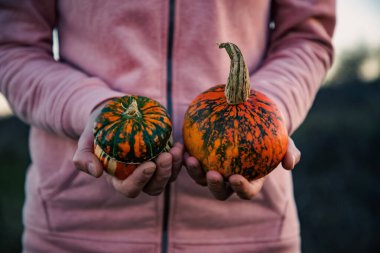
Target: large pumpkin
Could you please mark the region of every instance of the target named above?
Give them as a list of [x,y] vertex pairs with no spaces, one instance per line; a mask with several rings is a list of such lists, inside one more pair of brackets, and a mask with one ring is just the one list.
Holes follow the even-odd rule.
[[165,108],[156,101],[146,97],[140,96],[124,96],[124,97],[112,99],[106,104],[97,118],[94,129],[94,152],[101,162],[105,170],[110,174],[120,179],[124,179],[130,175],[137,166],[139,164],[153,159],[163,152],[169,150],[172,144],[172,125],[168,114]]
[[288,134],[281,115],[273,102],[261,92],[250,89],[249,75],[242,55],[238,47],[231,43],[221,43],[218,47],[225,48],[231,59],[230,73],[226,85],[217,85],[197,96],[190,105],[185,115],[183,130],[184,143],[188,153],[198,159],[205,171],[215,170],[221,173],[226,179],[233,174],[240,174],[249,180],[257,179],[270,173],[281,161],[285,155],[288,143]]

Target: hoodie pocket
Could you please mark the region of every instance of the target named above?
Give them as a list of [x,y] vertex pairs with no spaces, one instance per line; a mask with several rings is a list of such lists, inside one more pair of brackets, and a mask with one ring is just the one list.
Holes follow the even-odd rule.
[[43,199],[47,201],[53,199],[58,195],[63,192],[67,189],[70,188],[73,183],[80,173],[84,173],[74,168],[74,167],[71,161],[67,161],[62,167],[63,168],[59,170],[54,174],[44,180],[39,187],[39,191]]

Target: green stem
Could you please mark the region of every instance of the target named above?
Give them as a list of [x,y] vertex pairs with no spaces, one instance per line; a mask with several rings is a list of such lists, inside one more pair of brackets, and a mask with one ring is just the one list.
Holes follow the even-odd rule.
[[229,77],[228,78],[225,90],[225,94],[228,104],[238,104],[243,103],[247,101],[250,95],[250,84],[248,71],[244,61],[243,56],[239,48],[233,43],[228,42],[226,43],[222,43],[218,44],[219,48],[225,48],[231,60]]

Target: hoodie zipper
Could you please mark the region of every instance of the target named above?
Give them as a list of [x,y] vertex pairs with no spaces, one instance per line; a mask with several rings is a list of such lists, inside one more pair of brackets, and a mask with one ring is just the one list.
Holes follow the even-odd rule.
[[[169,0],[169,12],[168,31],[168,35],[167,40],[168,38],[167,51],[167,83],[166,87],[167,95],[167,109],[170,116],[172,116],[172,55],[174,36],[174,24],[175,0]],[[164,192],[164,202],[163,215],[162,238],[162,253],[166,253],[168,246],[168,224],[169,220],[170,200],[170,182],[166,188]]]

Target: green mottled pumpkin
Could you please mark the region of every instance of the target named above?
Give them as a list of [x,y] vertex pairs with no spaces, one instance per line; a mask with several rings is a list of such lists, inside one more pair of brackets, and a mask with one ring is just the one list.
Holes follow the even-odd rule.
[[183,130],[184,143],[187,150],[190,154],[199,160],[205,171],[215,170],[221,173],[226,179],[233,174],[240,174],[249,180],[257,179],[270,173],[282,160],[286,152],[288,144],[288,134],[282,116],[272,101],[261,92],[250,89],[249,75],[239,48],[231,43],[223,43],[218,46],[226,49],[231,59],[230,74],[226,85],[218,85],[211,88],[196,97],[190,105],[185,115]]
[[141,96],[124,96],[124,97],[112,99],[106,103],[96,120],[94,130],[94,152],[102,164],[106,172],[120,179],[124,179],[130,175],[139,164],[153,159],[163,152],[169,150],[172,144],[172,124],[166,109],[158,102],[149,98]]

